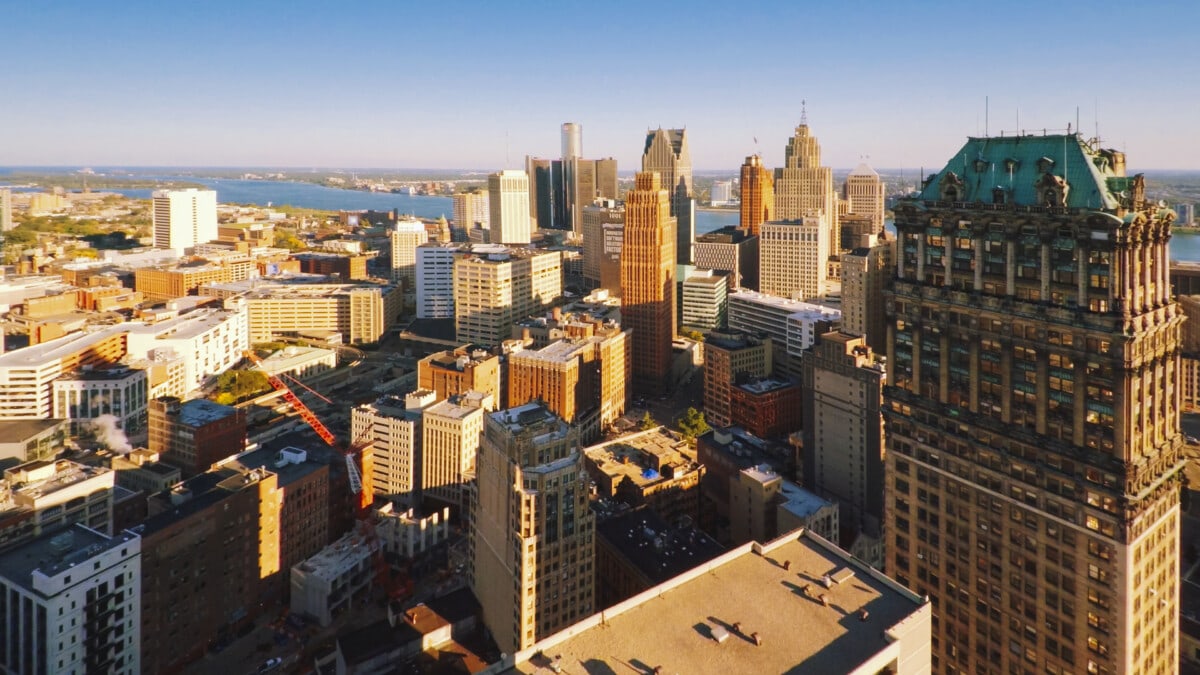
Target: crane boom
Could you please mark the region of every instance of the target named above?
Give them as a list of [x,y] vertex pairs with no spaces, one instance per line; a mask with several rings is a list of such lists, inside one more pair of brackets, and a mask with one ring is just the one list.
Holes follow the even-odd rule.
[[[248,359],[266,375],[269,383],[276,391],[280,392],[283,397],[309,426],[315,431],[322,440],[332,447],[337,447],[336,438],[303,401],[296,396],[287,385],[278,377],[265,371],[262,366],[260,358],[251,350],[246,350],[243,355]],[[361,490],[361,478],[358,482]]]

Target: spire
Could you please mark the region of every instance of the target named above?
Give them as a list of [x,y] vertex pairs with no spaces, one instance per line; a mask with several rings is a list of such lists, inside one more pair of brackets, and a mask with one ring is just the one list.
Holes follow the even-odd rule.
[[802,111],[800,123],[802,125],[807,125],[806,100],[802,100]]

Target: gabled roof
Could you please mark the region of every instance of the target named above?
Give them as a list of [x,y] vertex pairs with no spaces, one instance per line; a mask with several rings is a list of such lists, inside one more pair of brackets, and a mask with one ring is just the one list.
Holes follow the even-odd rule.
[[877,177],[880,175],[866,163],[862,162],[857,165],[849,174],[851,176],[864,176]]
[[1114,158],[1120,153],[1091,146],[1077,133],[1039,136],[970,137],[965,144],[950,160],[941,172],[929,176],[919,196],[923,200],[940,200],[942,181],[961,182],[960,195],[953,201],[994,203],[993,190],[998,187],[1006,191],[1006,203],[1024,206],[1035,206],[1043,203],[1035,187],[1048,176],[1064,179],[1068,187],[1066,207],[1111,211],[1119,206],[1121,186],[1128,181],[1123,175],[1123,168],[1114,170]]

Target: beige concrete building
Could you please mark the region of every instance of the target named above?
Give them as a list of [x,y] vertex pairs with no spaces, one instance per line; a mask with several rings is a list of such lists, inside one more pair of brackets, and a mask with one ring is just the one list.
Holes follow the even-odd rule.
[[829,254],[836,254],[840,247],[840,230],[838,218],[838,197],[833,184],[832,169],[821,165],[821,149],[816,137],[811,134],[806,118],[802,116],[801,124],[796,127],[794,136],[788,140],[785,150],[785,166],[775,170],[775,209],[773,217],[779,221],[799,220],[808,217],[823,217],[830,249]]
[[615,294],[620,295],[620,258],[623,241],[625,214],[624,205],[611,200],[599,201],[582,208],[583,264],[583,275],[590,287],[606,289]]
[[631,362],[628,354],[630,335],[616,325],[598,326],[591,336],[559,340],[538,350],[524,350],[510,355],[508,369],[508,407],[516,407],[534,400],[543,401],[551,410],[569,423],[580,423],[586,417],[595,417],[595,431],[606,428],[625,413],[629,395],[626,385],[630,376]]
[[644,672],[685,673],[847,673],[851,675],[924,675],[930,672],[931,603],[878,571],[861,564],[847,553],[811,532],[794,532],[767,543],[749,542],[513,654],[483,673],[535,674],[559,664],[566,673],[568,664],[586,663],[595,672],[618,672],[635,658]]
[[697,457],[696,452],[681,435],[662,426],[584,449],[588,471],[595,482],[597,495],[601,498],[621,502],[632,507],[649,506],[665,521],[674,525],[684,521],[698,523],[700,507],[700,484],[705,472]]
[[94,332],[70,334],[50,341],[0,354],[0,420],[51,418],[53,413],[53,382],[62,375],[87,368],[114,364],[127,354],[127,333],[117,325]]
[[402,284],[405,295],[415,298],[417,266],[416,253],[417,247],[428,242],[428,235],[424,225],[421,221],[409,218],[397,222],[394,230],[388,233],[390,246],[392,277],[392,282]]
[[399,287],[366,282],[334,284],[320,283],[297,283],[261,280],[238,283],[204,285],[202,293],[220,298],[242,295],[245,299],[249,320],[250,342],[265,342],[280,336],[310,331],[329,331],[339,333],[345,343],[352,344],[372,343],[379,341],[394,323],[402,310],[403,300]]
[[110,468],[90,466],[67,460],[39,460],[22,464],[6,470],[0,483],[0,549],[5,548],[78,522],[105,534],[112,534],[114,472]]
[[470,507],[467,499],[468,483],[475,476],[476,458],[483,431],[485,414],[495,408],[495,398],[486,393],[470,391],[425,408],[422,412],[422,456],[421,479],[424,495],[451,505],[460,510]]
[[886,348],[886,318],[884,308],[884,290],[894,271],[895,239],[879,240],[871,237],[867,240],[873,244],[868,247],[856,248],[841,255],[841,285],[842,333],[865,336],[869,346],[878,353],[882,354]]
[[770,375],[773,369],[772,352],[772,340],[768,337],[737,333],[714,332],[707,335],[705,343],[704,384],[704,410],[707,422],[713,427],[724,427],[732,425],[731,410],[731,383],[740,379],[764,378]]
[[765,222],[761,227],[760,256],[760,289],[762,293],[791,299],[804,300],[818,299],[826,295],[828,288],[828,273],[827,262],[832,250],[829,227],[825,215],[810,215],[797,220]]
[[869,231],[878,234],[884,231],[885,211],[885,188],[877,172],[864,162],[850,172],[843,184],[842,198],[847,204],[850,215],[869,218]]
[[675,298],[676,253],[675,218],[669,215],[671,206],[670,194],[664,190],[658,174],[644,171],[637,175],[635,188],[626,194],[626,219],[621,259],[622,322],[624,327],[633,331],[633,387],[636,392],[645,395],[656,395],[665,391],[672,362],[672,341],[676,333]]
[[697,236],[694,248],[695,268],[728,272],[728,286],[731,291],[738,288],[757,290],[759,286],[760,239],[758,235],[751,236],[736,228],[730,226]]
[[351,437],[355,442],[372,441],[372,476],[364,476],[364,489],[370,489],[377,498],[419,507],[421,494],[422,426],[422,410],[435,403],[436,395],[433,391],[419,389],[401,398],[394,396],[383,397],[372,403],[357,406],[351,410]]
[[490,394],[495,400],[499,401],[502,387],[500,358],[482,349],[472,349],[465,346],[450,350],[434,353],[418,361],[418,388],[436,392],[438,400],[445,400],[472,391]]
[[641,170],[646,173],[657,173],[660,179],[659,188],[667,191],[669,198],[669,216],[675,219],[674,234],[676,238],[675,260],[680,264],[692,263],[692,247],[695,237],[694,195],[692,169],[686,129],[671,129],[665,130],[661,128],[647,133]]
[[484,621],[502,651],[515,653],[595,612],[593,563],[595,518],[588,506],[588,477],[576,430],[538,403],[488,414],[478,460],[478,478],[470,541],[472,559],[469,577],[472,589],[482,606]]
[[522,249],[483,253],[473,251],[459,255],[454,261],[454,294],[456,339],[460,342],[491,346],[498,345],[510,335],[511,326],[514,322],[550,306],[561,297],[563,284],[561,257],[560,252]]
[[490,233],[490,243],[508,245],[527,245],[531,242],[532,228],[529,204],[529,177],[524,171],[514,170],[506,170],[489,175],[488,182]]
[[453,219],[456,228],[469,230],[478,225],[485,229],[490,229],[490,202],[488,190],[477,190],[457,193],[452,196]]
[[943,170],[929,176],[920,195],[897,204],[898,256],[893,290],[888,297],[888,380],[883,411],[888,430],[885,525],[888,566],[899,581],[935,599],[934,669],[942,673],[1004,673],[1035,667],[1050,673],[1175,673],[1179,660],[1180,486],[1184,440],[1180,430],[1180,331],[1185,319],[1171,295],[1167,253],[1174,213],[1147,199],[1144,177],[1125,175],[1125,153],[1100,147],[1078,134],[970,138]]

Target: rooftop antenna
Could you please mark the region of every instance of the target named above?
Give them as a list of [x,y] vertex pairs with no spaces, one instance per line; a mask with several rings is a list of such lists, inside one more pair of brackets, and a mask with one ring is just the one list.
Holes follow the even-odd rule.
[[1076,114],[1075,129],[1077,134],[1080,133],[1080,111],[1079,106],[1076,106]]
[[800,123],[802,125],[807,125],[806,100],[802,100],[802,113]]

